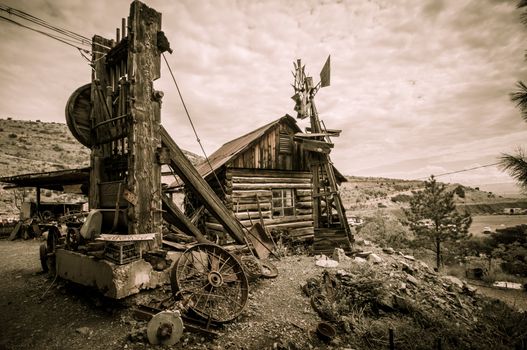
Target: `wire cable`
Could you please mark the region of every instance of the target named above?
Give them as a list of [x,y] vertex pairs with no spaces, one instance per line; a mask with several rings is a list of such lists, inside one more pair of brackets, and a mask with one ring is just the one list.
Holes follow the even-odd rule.
[[84,36],[66,29],[61,28],[53,25],[49,23],[44,20],[23,11],[12,8],[2,4],[0,4],[0,9],[10,14],[18,17],[33,23],[39,25],[68,37],[79,42],[81,44],[91,46],[91,40]]
[[171,68],[163,52],[162,55],[169,71],[173,81],[174,82],[184,109],[193,131],[196,137],[196,141],[197,141],[208,164],[221,190],[224,196],[227,196],[216,173],[214,170],[206,153],[199,137],[189,112],[187,108],[176,80]]
[[[442,176],[450,175],[459,173],[471,171],[483,168],[494,166],[496,166],[500,164],[500,162],[495,162],[497,163],[488,164],[460,170],[449,172],[438,174],[437,175],[431,174],[436,178]],[[419,178],[416,180],[426,179],[429,177],[421,177],[423,178]]]
[[58,37],[58,36],[48,33],[39,30],[25,25],[21,23],[0,15],[0,19],[2,19],[9,22],[19,26],[36,32],[49,37],[65,44],[75,48],[80,51],[90,54],[90,51],[86,49],[67,41],[68,39]]

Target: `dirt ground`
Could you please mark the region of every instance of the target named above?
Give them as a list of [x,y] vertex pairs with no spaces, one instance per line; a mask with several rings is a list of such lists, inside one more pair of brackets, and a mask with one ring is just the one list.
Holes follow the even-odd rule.
[[[129,341],[129,334],[145,328],[145,324],[135,321],[129,308],[140,299],[148,298],[148,293],[120,301],[109,300],[100,296],[97,292],[59,280],[54,280],[41,272],[38,250],[40,241],[12,241],[0,240],[0,335],[0,349],[151,349],[161,348],[141,341]],[[248,304],[240,317],[219,330],[220,336],[215,339],[196,333],[184,333],[180,343],[173,348],[198,349],[219,349],[326,348],[330,346],[320,341],[313,331],[320,319],[310,306],[309,299],[302,294],[301,287],[307,278],[320,275],[322,269],[315,266],[312,256],[291,256],[278,261],[279,275],[276,279],[261,279],[251,285]],[[168,285],[164,292],[171,293]]]
[[[167,347],[149,345],[143,338],[146,323],[134,320],[131,309],[136,303],[160,296],[170,296],[170,286],[151,292],[146,292],[118,301],[105,298],[95,291],[60,280],[55,280],[41,272],[38,250],[40,241],[14,241],[0,240],[0,349],[158,349]],[[300,255],[287,257],[275,262],[280,274],[274,279],[261,279],[251,284],[248,302],[242,314],[235,321],[220,328],[217,338],[197,333],[184,332],[180,342],[172,349],[313,349],[346,349],[337,336],[331,343],[322,342],[314,331],[321,319],[311,306],[309,300],[302,292],[301,287],[308,278],[320,277],[324,269],[316,266],[313,257]],[[527,300],[523,291],[513,295],[507,291],[491,290],[493,297],[509,299],[510,304],[523,309]],[[489,295],[488,291],[483,288],[479,292]]]

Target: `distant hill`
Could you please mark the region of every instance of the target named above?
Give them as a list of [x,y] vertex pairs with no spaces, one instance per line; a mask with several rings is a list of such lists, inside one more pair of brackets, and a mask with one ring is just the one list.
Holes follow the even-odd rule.
[[[0,176],[7,176],[23,174],[76,168],[89,166],[89,149],[83,146],[73,137],[64,123],[49,123],[37,121],[24,121],[5,118],[0,120]],[[347,176],[348,182],[343,183],[340,189],[342,199],[349,216],[356,215],[367,215],[379,209],[397,212],[403,207],[407,205],[406,199],[411,195],[412,191],[422,189],[424,181],[367,177]],[[465,207],[470,210],[483,211],[502,210],[501,207],[525,207],[519,203],[518,195],[506,195],[513,188],[502,184],[494,184],[494,188],[489,185],[482,185],[479,189],[463,186],[466,196],[463,198],[455,197],[459,207]],[[15,215],[18,209],[14,206],[13,193],[0,188],[0,218]],[[182,150],[194,165],[201,163],[204,159],[196,154]],[[57,196],[45,192],[43,200],[54,200]],[[450,184],[448,189],[453,190],[459,184]],[[163,182],[170,182],[174,178],[170,178]]]
[[[89,160],[90,150],[82,145],[73,137],[65,123],[18,120],[10,118],[0,118],[0,176],[7,176],[78,168],[89,166]],[[0,217],[12,216],[17,210],[13,202],[13,193],[0,188]],[[183,150],[185,154],[194,165],[202,162],[203,158],[191,152]],[[51,198],[46,196],[43,200]]]
[[[340,191],[348,216],[367,216],[379,210],[389,211],[398,215],[403,207],[408,207],[408,200],[414,191],[418,191],[424,188],[424,181],[395,179],[371,177],[363,177],[347,176],[348,182],[342,184]],[[504,208],[516,207],[521,208],[527,208],[527,200],[517,195],[506,195],[494,188],[495,192],[487,189],[488,187],[473,187],[456,184],[448,184],[447,189],[452,191],[459,187],[463,188],[464,197],[454,196],[459,211],[468,211],[475,215],[498,213],[503,212]],[[499,188],[507,188],[503,186]]]

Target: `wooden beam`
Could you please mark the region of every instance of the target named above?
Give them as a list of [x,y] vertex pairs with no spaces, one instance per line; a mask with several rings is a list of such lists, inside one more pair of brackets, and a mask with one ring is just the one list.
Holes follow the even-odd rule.
[[297,133],[293,136],[296,138],[305,138],[305,139],[321,137],[328,137],[326,136],[333,137],[337,137],[339,136],[334,134],[328,133]]
[[294,139],[297,141],[301,142],[305,150],[319,153],[328,154],[329,154],[331,150],[334,146],[333,144],[323,141],[307,139],[297,138],[295,135]]
[[192,190],[205,206],[210,213],[222,224],[225,229],[238,244],[246,244],[244,229],[241,225],[232,215],[208,184],[200,175],[165,129],[161,125],[160,130],[162,144],[168,149],[170,156],[170,165],[173,169],[184,181],[186,186]]
[[163,194],[162,199],[164,212],[163,217],[167,222],[175,226],[182,231],[195,237],[198,242],[203,243],[211,243],[199,230],[190,219],[186,217],[182,211],[176,206],[170,198]]
[[128,206],[129,225],[128,229],[131,234],[137,233],[154,232],[158,234],[157,245],[161,246],[162,222],[162,204],[161,169],[156,157],[156,151],[161,145],[159,136],[160,118],[159,101],[154,100],[152,87],[155,80],[160,77],[160,54],[157,48],[157,34],[161,29],[161,14],[139,1],[133,1],[130,6],[129,26],[130,30],[127,67],[130,84],[129,106],[131,119],[128,127],[129,131],[128,140],[128,162],[127,189],[136,195],[138,199],[137,204]]
[[[325,132],[330,135],[328,136],[334,137],[338,137],[342,131],[343,130],[333,129],[326,129]],[[306,130],[306,132],[312,132],[312,128],[311,127],[307,127]]]

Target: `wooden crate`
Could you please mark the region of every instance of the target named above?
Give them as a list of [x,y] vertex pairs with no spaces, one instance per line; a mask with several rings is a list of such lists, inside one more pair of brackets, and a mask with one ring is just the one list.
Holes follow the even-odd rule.
[[104,255],[106,259],[111,261],[119,265],[125,264],[139,259],[141,258],[141,254],[140,249],[137,243],[130,241],[125,242],[106,242]]

